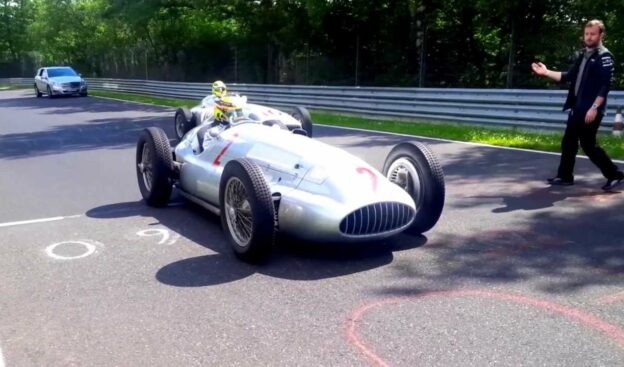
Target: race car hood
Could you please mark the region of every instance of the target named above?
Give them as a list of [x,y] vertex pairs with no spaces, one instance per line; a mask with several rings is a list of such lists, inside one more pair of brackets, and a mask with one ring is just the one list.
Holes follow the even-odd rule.
[[266,171],[278,171],[291,178],[294,188],[316,195],[332,198],[336,202],[356,207],[379,201],[391,201],[413,203],[412,199],[405,191],[389,181],[376,169],[361,159],[343,150],[313,139],[284,130],[275,129],[260,125],[246,124],[239,129],[235,127],[225,131],[222,138],[236,140],[238,145],[250,144],[246,156],[257,162]]

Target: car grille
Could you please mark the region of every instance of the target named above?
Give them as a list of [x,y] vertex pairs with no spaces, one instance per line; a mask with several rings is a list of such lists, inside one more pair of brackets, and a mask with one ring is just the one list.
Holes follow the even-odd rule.
[[79,88],[81,83],[79,82],[71,82],[69,83],[63,83],[62,86],[64,88]]
[[353,236],[364,236],[377,234],[398,229],[407,225],[413,220],[415,213],[414,209],[407,205],[395,202],[381,202],[362,207],[352,212],[343,218],[340,224],[340,230],[342,234]]

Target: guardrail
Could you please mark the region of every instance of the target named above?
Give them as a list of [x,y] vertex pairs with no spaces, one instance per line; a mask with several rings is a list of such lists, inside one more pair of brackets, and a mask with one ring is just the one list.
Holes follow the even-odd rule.
[[[567,116],[561,109],[567,92],[563,90],[476,89],[412,88],[310,86],[286,85],[229,84],[229,90],[248,96],[249,100],[255,103],[279,107],[304,106],[314,110],[348,113],[358,115],[450,121],[522,127],[562,129]],[[210,93],[211,83],[192,83],[98,78],[87,80],[90,89],[136,93],[153,96],[199,100]],[[616,107],[624,105],[624,91],[612,91],[609,95],[609,104],[607,114],[603,122],[603,129],[612,128]],[[0,83],[7,83],[28,85],[33,82],[31,78],[13,78],[11,79],[0,79]]]

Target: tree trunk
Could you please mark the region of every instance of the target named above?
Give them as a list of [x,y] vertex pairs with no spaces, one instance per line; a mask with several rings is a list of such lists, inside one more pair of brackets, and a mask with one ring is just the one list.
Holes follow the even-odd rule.
[[513,77],[515,60],[516,38],[516,20],[514,15],[512,13],[511,18],[511,30],[509,51],[508,60],[508,68],[507,73],[506,88],[513,88]]
[[418,86],[422,89],[425,85],[426,74],[427,44],[427,29],[428,27],[426,22],[424,22],[423,29],[423,33],[421,43],[420,57],[419,80]]
[[356,37],[356,44],[355,63],[355,77],[354,75],[355,82],[355,86],[358,86],[359,80],[359,58],[360,40],[359,33]]

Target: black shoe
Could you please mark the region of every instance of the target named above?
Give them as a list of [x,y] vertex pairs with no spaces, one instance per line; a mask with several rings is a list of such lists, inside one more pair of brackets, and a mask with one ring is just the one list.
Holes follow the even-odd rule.
[[552,185],[566,186],[570,186],[574,184],[574,181],[572,180],[565,180],[559,177],[555,177],[547,179],[547,182]]
[[602,186],[602,189],[606,191],[610,191],[614,189],[619,186],[624,184],[624,177],[620,177],[622,178],[613,179],[609,179],[606,184]]

